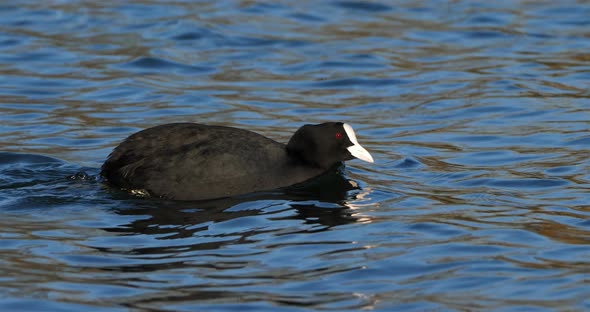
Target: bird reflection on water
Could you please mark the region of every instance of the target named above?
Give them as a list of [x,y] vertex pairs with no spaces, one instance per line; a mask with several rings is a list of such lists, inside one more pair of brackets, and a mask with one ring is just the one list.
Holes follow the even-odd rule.
[[[326,230],[332,227],[357,222],[370,222],[370,218],[360,215],[354,211],[354,207],[347,203],[368,195],[366,190],[362,190],[355,181],[350,180],[343,173],[343,165],[328,173],[307,183],[284,189],[213,200],[188,202],[167,200],[154,198],[132,198],[132,202],[123,208],[113,210],[118,214],[132,216],[148,216],[144,218],[136,218],[128,224],[104,229],[110,232],[137,234],[162,235],[159,239],[174,239],[193,236],[200,232],[207,231],[208,225],[248,217],[272,214],[274,220],[304,220],[305,223],[322,225],[321,230]],[[246,241],[248,236],[259,234],[260,230],[252,230],[231,241],[224,241],[218,242],[218,246],[212,246],[210,242],[203,246],[192,246],[197,249],[205,249],[218,248],[223,245]],[[133,197],[124,192],[115,192],[113,196]],[[291,210],[296,213],[278,217],[274,216]],[[142,253],[140,249],[131,252]]]

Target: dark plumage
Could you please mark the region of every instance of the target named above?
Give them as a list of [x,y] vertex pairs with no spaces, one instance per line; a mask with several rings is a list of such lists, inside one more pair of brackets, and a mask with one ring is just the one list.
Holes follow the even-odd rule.
[[230,127],[185,123],[166,124],[146,129],[130,136],[114,149],[101,168],[101,175],[105,177],[110,184],[129,190],[141,190],[153,196],[182,200],[196,200],[218,198],[286,187],[303,182],[319,175],[338,163],[356,157],[372,163],[372,156],[358,144],[354,132],[350,126],[346,124],[333,122],[316,125],[304,125],[294,134],[287,145],[282,144],[251,131]]

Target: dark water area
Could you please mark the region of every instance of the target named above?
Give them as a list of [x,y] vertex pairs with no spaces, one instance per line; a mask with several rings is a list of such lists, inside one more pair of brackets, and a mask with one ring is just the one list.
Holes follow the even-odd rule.
[[[154,1],[22,1],[0,3],[0,311],[292,311],[315,310],[444,311],[590,311],[590,4],[582,1],[196,1]],[[156,124],[186,121],[246,128],[285,143],[301,124],[340,120],[351,124],[376,163],[349,161],[335,184],[355,185],[346,189],[327,182],[311,193],[288,194],[273,192],[205,202],[176,202],[135,196],[105,186],[98,177],[99,167],[115,145],[133,132]]]

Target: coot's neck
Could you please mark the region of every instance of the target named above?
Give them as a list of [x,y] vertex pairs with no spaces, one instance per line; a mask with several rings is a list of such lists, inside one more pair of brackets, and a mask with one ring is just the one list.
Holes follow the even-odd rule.
[[288,161],[291,166],[299,167],[303,167],[315,170],[321,173],[327,171],[335,169],[333,168],[338,168],[342,166],[344,162],[337,162],[332,164],[328,166],[322,166],[312,161],[308,161],[304,155],[302,155],[296,151],[291,150],[287,147],[286,150]]
[[301,151],[290,149],[287,145],[286,150],[287,155],[289,162],[293,165],[298,166],[302,166],[311,167],[319,169],[324,169],[318,164],[312,161],[309,161],[306,156]]

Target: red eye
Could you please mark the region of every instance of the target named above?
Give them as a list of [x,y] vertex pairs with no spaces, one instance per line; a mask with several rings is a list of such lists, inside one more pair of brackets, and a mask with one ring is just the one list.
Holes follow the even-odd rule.
[[341,139],[342,137],[342,133],[338,132],[336,134],[336,139]]

